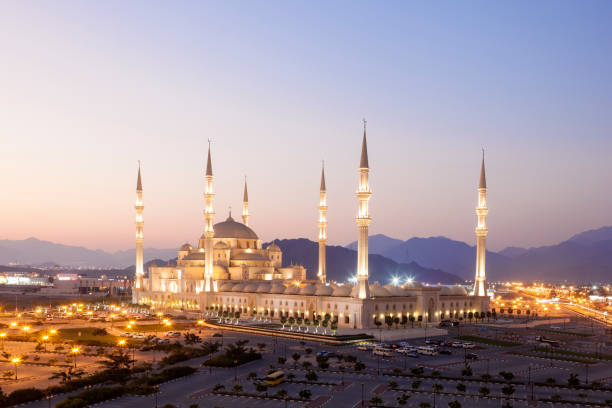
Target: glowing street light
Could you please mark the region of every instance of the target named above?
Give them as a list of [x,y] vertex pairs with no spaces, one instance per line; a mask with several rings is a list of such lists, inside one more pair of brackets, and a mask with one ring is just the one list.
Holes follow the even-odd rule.
[[76,370],[77,366],[77,356],[79,352],[79,348],[77,347],[73,347],[71,351],[74,357],[74,367]]
[[13,358],[12,357],[11,362],[14,364],[15,368],[15,380],[17,380],[18,379],[17,374],[17,365],[20,363],[21,359],[17,357]]
[[10,326],[13,328],[17,326],[17,322],[14,322],[14,321],[10,323]]
[[4,341],[7,335],[7,333],[6,332],[2,332],[0,333],[0,337],[2,344],[2,351],[4,348]]

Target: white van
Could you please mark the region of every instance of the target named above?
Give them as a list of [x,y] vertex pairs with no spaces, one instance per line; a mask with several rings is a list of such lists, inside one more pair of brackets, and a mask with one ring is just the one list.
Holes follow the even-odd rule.
[[428,346],[421,346],[417,348],[417,351],[419,354],[428,355],[434,356],[438,354],[437,350],[435,348]]
[[393,352],[391,349],[379,347],[375,347],[372,354],[386,357],[390,357],[393,356]]

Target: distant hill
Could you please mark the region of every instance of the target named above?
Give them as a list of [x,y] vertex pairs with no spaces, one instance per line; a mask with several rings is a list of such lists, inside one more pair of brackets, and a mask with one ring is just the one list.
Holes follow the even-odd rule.
[[[608,283],[612,281],[612,227],[607,226],[577,234],[565,241],[555,245],[530,248],[508,247],[499,252],[487,252],[487,275],[489,280],[535,280]],[[465,279],[472,279],[475,261],[475,247],[443,237],[421,238],[413,238],[406,241],[397,240],[380,234],[370,237],[370,254],[375,252],[399,262],[414,261],[423,267],[439,269],[443,271],[456,274]],[[350,248],[356,247],[356,241],[346,246]]]
[[[15,263],[34,266],[55,264],[64,266],[79,267],[123,268],[134,263],[135,255],[135,249],[128,250],[111,253],[100,250],[93,250],[80,246],[72,246],[43,241],[36,238],[30,238],[23,240],[0,240],[0,264]],[[176,256],[176,249],[162,249],[144,248],[144,261],[155,259],[170,259]]]
[[[398,263],[381,255],[369,254],[369,269],[371,282],[378,281],[382,284],[387,284],[395,276],[402,278],[412,277],[416,280],[434,284],[438,283],[447,284],[461,283],[464,281],[459,276],[439,270],[424,267],[415,262],[405,263]],[[290,239],[278,240],[273,241],[283,250],[283,265],[288,265],[292,263],[300,264],[307,268],[308,278],[315,279],[318,268],[318,243],[305,239]],[[349,277],[354,275],[357,267],[357,254],[354,250],[338,246],[327,246],[326,252],[327,260],[327,277],[331,280],[344,281]]]
[[[463,242],[452,240],[446,237],[412,238],[406,241],[402,241],[379,234],[370,237],[369,246],[370,253],[380,254],[399,263],[409,263],[414,262],[427,268],[437,269],[455,274],[466,280],[474,279],[475,263],[475,248]],[[487,250],[487,268],[491,273],[490,277],[495,278],[495,271],[505,267],[509,261],[507,257]],[[347,248],[356,249],[357,241],[347,244]]]

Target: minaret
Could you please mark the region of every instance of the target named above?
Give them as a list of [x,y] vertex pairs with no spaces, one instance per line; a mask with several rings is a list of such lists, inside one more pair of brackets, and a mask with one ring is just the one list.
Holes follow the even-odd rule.
[[244,225],[248,227],[249,223],[249,219],[248,200],[248,194],[246,176],[245,177],[244,189],[243,196],[243,206],[242,217]]
[[485,271],[486,255],[486,238],[488,231],[486,224],[486,216],[488,212],[487,201],[486,197],[487,189],[485,172],[484,149],[483,150],[479,187],[478,190],[478,204],[476,208],[477,219],[478,219],[475,231],[477,239],[476,256],[476,266],[474,287],[472,293],[475,296],[486,296],[486,275]]
[[215,196],[213,186],[213,176],[211,159],[210,140],[209,141],[208,154],[205,178],[206,183],[204,192],[205,204],[204,214],[205,222],[204,234],[205,238],[204,247],[205,255],[204,288],[205,292],[209,292],[214,291],[213,276],[213,248],[214,226],[213,228],[214,216],[213,201]]
[[369,168],[366,135],[366,121],[364,118],[364,129],[360,165],[359,169],[360,177],[358,190],[356,194],[359,202],[358,214],[356,218],[358,229],[358,249],[357,272],[358,298],[363,299],[369,298],[369,290],[368,279],[369,275],[368,268],[368,243],[369,225],[371,221],[368,208],[370,198],[372,194],[370,190],[369,181]]
[[326,216],[327,212],[326,193],[326,187],[324,169],[324,164],[323,162],[321,177],[320,190],[319,217],[318,225],[319,229],[318,243],[319,243],[318,273],[317,275],[320,282],[324,284],[326,283],[326,246],[327,238],[326,231],[327,221]]
[[140,160],[138,166],[138,171],[136,191],[137,198],[135,204],[136,216],[135,220],[136,230],[136,253],[135,274],[136,280],[135,285],[136,289],[143,290],[143,285],[144,268],[143,263],[143,240],[144,242],[143,229],[144,224],[143,213],[144,208],[142,195],[143,193],[141,177]]

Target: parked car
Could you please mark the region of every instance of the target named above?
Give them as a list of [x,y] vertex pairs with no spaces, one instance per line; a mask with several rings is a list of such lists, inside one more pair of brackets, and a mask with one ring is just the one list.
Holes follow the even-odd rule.
[[474,343],[465,342],[467,343],[463,343],[463,348],[466,349],[470,349],[475,348],[475,347]]
[[181,335],[181,333],[176,331],[169,331],[171,332],[167,332],[166,335],[168,337],[180,337]]
[[374,346],[370,344],[364,344],[357,346],[357,350],[364,351],[368,351],[373,350]]
[[442,349],[438,351],[440,353],[438,354],[450,355],[453,353],[450,350],[446,349]]
[[373,355],[383,356],[385,357],[389,357],[393,356],[393,350],[389,348],[377,347],[373,349]]
[[461,342],[452,342],[451,347],[458,348],[463,348],[463,343]]
[[474,360],[478,359],[478,355],[473,353],[470,353],[466,354],[465,358],[467,359]]
[[415,351],[415,349],[410,347],[402,347],[404,348],[399,348],[395,349],[395,352],[402,354],[407,354],[414,353]]
[[426,346],[420,346],[422,347],[418,347],[417,351],[419,354],[428,355],[434,356],[438,354],[438,352],[434,347]]
[[211,336],[214,337],[222,337],[224,336],[220,333],[215,333]]

